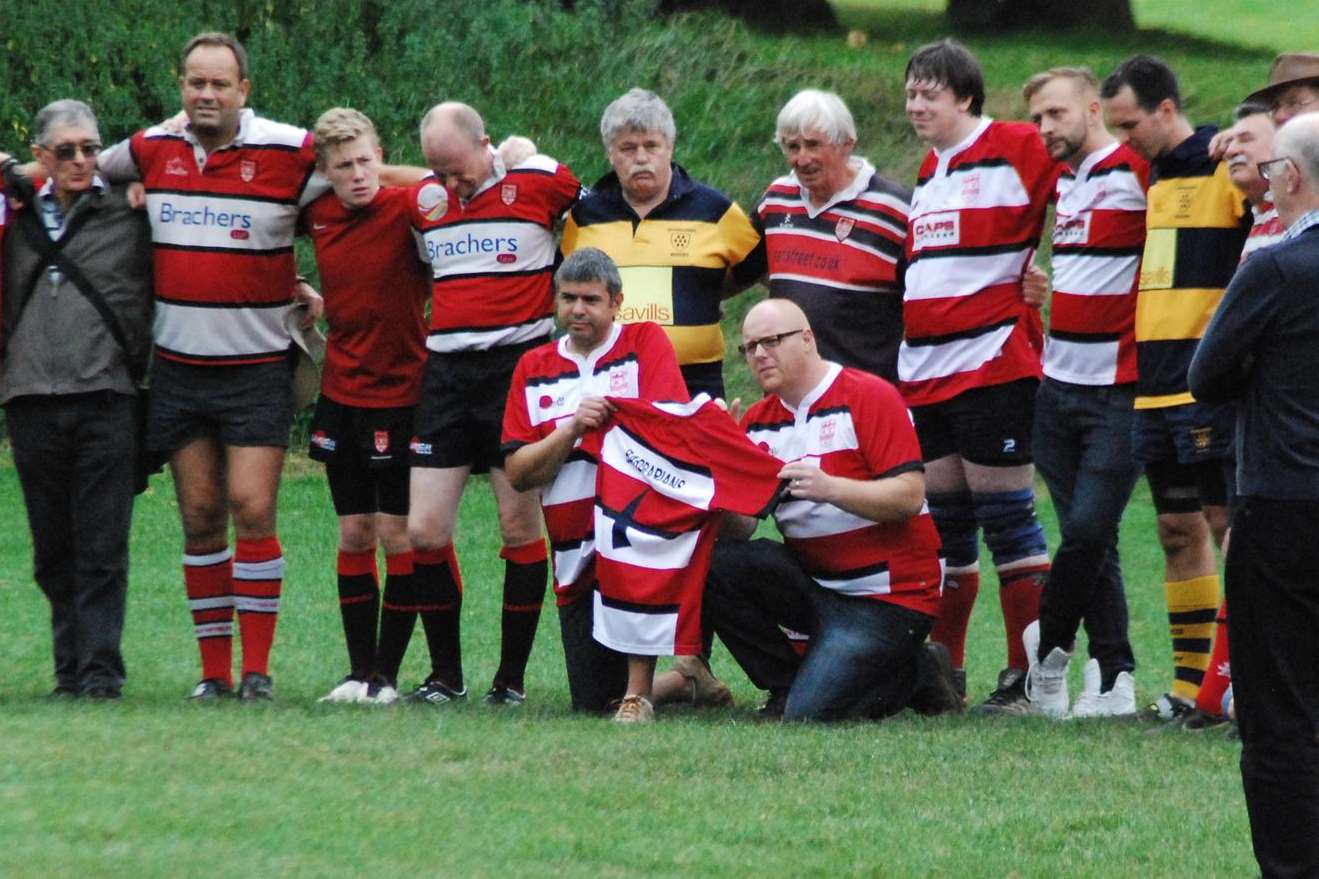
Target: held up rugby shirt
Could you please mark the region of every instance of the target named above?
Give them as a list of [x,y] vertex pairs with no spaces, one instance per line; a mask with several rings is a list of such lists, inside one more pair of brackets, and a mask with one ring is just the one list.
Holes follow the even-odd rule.
[[904,395],[910,405],[927,405],[950,399],[966,390],[1042,375],[1037,344],[1042,333],[1038,311],[1022,301],[1021,279],[1039,241],[1050,195],[1058,170],[1033,125],[984,119],[963,142],[943,152],[931,150],[922,164],[912,202],[903,316],[905,335],[899,351],[898,370]]
[[869,162],[856,158],[856,178],[825,205],[816,208],[794,173],[777,179],[768,188],[757,207],[755,221],[765,238],[769,295],[790,299],[804,310],[813,329],[822,357],[896,380],[897,351],[902,332],[902,290],[911,192],[879,175]]
[[[687,391],[671,344],[659,325],[647,322],[626,325],[615,324],[609,338],[585,358],[569,350],[567,336],[524,353],[513,375],[504,414],[502,448],[505,455],[549,436],[559,424],[572,418],[584,396],[604,396],[650,400],[687,400]],[[564,463],[554,481],[542,490],[541,501],[551,546],[557,604],[571,604],[587,593],[593,583],[596,456],[579,443]]]
[[493,174],[465,204],[431,176],[413,186],[412,221],[423,253],[432,266],[431,327],[426,347],[435,352],[479,350],[548,338],[552,330],[552,277],[556,253],[554,226],[577,198],[582,186],[567,167],[546,156],[536,155],[508,170],[492,148]]
[[328,329],[321,393],[340,404],[366,408],[390,408],[416,405],[419,397],[422,369],[426,359],[424,303],[429,293],[429,269],[418,258],[410,221],[411,194],[407,188],[382,187],[370,204],[358,209],[346,209],[333,192],[321,196],[304,211],[300,222],[302,231],[313,239]]
[[189,131],[179,136],[154,126],[103,153],[98,161],[112,180],[139,176],[145,185],[153,245],[156,300],[154,332],[157,354],[168,359],[197,364],[244,364],[276,361],[286,357],[291,340],[283,318],[293,298],[296,276],[293,242],[299,208],[327,189],[322,178],[313,178],[315,156],[309,131],[257,117],[250,110],[243,110],[236,139],[208,155]]
[[1136,381],[1134,325],[1139,264],[1145,237],[1146,193],[1149,172],[1148,163],[1126,145],[1114,143],[1087,156],[1075,172],[1064,166],[1057,183],[1055,220],[1053,232],[1053,293],[1043,370],[1046,375],[1058,381],[1087,385],[1109,385]]
[[[749,439],[782,462],[804,461],[816,464],[827,474],[861,480],[875,480],[923,470],[922,457],[909,412],[899,392],[886,381],[864,372],[831,364],[825,378],[794,409],[772,394],[749,408],[742,421]],[[773,514],[786,544],[820,586],[848,595],[888,601],[931,616],[937,615],[943,565],[939,556],[940,542],[926,504],[917,515],[899,522],[874,523],[828,503],[798,499],[786,495]]]
[[584,436],[583,446],[598,456],[594,524],[598,591],[595,596],[593,636],[599,644],[632,655],[696,655],[702,651],[701,608],[705,581],[722,511],[755,516],[767,516],[780,487],[780,461],[753,445],[727,413],[702,394],[689,403],[659,403],[609,398],[618,408],[607,425]]

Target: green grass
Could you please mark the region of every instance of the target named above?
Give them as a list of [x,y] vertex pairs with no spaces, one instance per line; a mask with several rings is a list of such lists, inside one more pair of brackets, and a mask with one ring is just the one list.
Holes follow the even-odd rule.
[[[759,726],[752,719],[758,695],[722,652],[715,663],[734,688],[740,707],[705,715],[675,709],[651,729],[620,729],[600,720],[570,716],[555,618],[545,617],[529,674],[530,703],[523,712],[495,713],[475,705],[448,711],[316,706],[346,666],[332,580],[335,520],[318,468],[295,458],[282,488],[280,529],[290,566],[273,665],[279,702],[268,708],[190,706],[181,698],[196,677],[196,657],[178,569],[180,546],[170,483],[161,476],[137,503],[125,654],[131,676],[122,705],[48,704],[41,696],[50,687],[46,604],[28,578],[30,553],[13,467],[0,466],[0,560],[0,631],[8,672],[0,688],[0,876],[513,876],[743,876],[752,874],[820,876],[1243,876],[1251,865],[1234,745],[1217,735],[1149,735],[1140,724],[899,718],[879,724],[803,729]],[[463,621],[469,687],[480,693],[497,663],[498,544],[487,486],[474,480],[461,513],[459,547],[468,588]],[[1170,663],[1148,497],[1140,494],[1127,515],[1122,534],[1142,695],[1162,693]],[[984,695],[1002,661],[1002,633],[990,576],[973,620],[969,663],[972,695]],[[424,647],[418,633],[402,677],[411,681],[425,674]]]

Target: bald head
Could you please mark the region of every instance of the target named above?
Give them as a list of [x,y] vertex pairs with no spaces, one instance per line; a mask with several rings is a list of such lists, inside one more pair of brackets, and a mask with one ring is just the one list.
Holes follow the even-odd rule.
[[747,314],[742,326],[742,346],[749,366],[762,390],[779,396],[790,405],[795,405],[822,380],[829,366],[820,356],[805,313],[796,303],[780,298],[771,298],[758,303]]
[[1288,226],[1310,211],[1319,210],[1319,114],[1310,113],[1294,117],[1279,129],[1275,141],[1274,154],[1276,158],[1289,158],[1290,162],[1272,166],[1270,173],[1270,187],[1281,221]]
[[493,156],[482,118],[471,106],[457,102],[445,102],[432,107],[424,116],[421,125],[421,145],[428,164],[441,182],[463,201],[469,200],[493,173]]

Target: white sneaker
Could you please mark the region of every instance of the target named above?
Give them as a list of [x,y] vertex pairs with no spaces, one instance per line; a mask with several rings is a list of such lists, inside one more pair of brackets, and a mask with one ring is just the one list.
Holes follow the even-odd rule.
[[352,678],[345,678],[326,695],[317,701],[321,703],[358,703],[367,701],[367,694],[368,684],[364,681],[357,680]]
[[375,691],[373,695],[368,695],[365,701],[377,705],[391,705],[399,702],[399,694],[396,688],[387,684],[381,684]]
[[1037,659],[1040,636],[1038,619],[1028,625],[1024,631],[1022,638],[1028,661],[1028,668],[1025,683],[1025,692],[1030,704],[1030,713],[1057,718],[1067,717],[1069,704],[1066,673],[1071,654],[1057,647],[1053,648],[1042,662]]
[[1129,672],[1121,672],[1117,675],[1113,687],[1105,692],[1100,692],[1101,682],[1101,674],[1098,661],[1092,658],[1086,665],[1084,671],[1085,685],[1072,710],[1072,716],[1077,718],[1092,717],[1134,717],[1137,713],[1134,679]]

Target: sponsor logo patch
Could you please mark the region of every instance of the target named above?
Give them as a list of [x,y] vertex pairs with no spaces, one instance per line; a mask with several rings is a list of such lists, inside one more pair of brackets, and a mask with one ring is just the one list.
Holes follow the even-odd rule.
[[309,439],[312,446],[316,447],[328,452],[332,452],[336,450],[337,444],[335,440],[327,435],[324,431],[317,431],[312,433]]
[[511,206],[516,202],[518,194],[518,186],[515,184],[506,183],[501,185],[500,194],[501,201],[507,206]]
[[956,211],[948,211],[928,214],[916,220],[911,226],[914,250],[936,247],[954,246],[960,243],[960,213]]
[[424,219],[428,221],[437,221],[447,212],[448,196],[446,190],[439,184],[435,182],[430,182],[420,188],[417,194],[417,206]]
[[418,437],[413,436],[409,444],[409,448],[412,453],[424,456],[430,456],[433,452],[432,444],[421,442]]
[[258,168],[255,160],[243,160],[240,164],[240,176],[243,181],[250,183],[255,178]]
[[1089,239],[1090,219],[1092,215],[1087,213],[1079,216],[1071,216],[1059,215],[1056,219],[1053,238],[1054,244],[1084,245]]
[[550,395],[541,395],[538,401],[539,407],[543,409],[548,409],[553,405],[554,401]]

